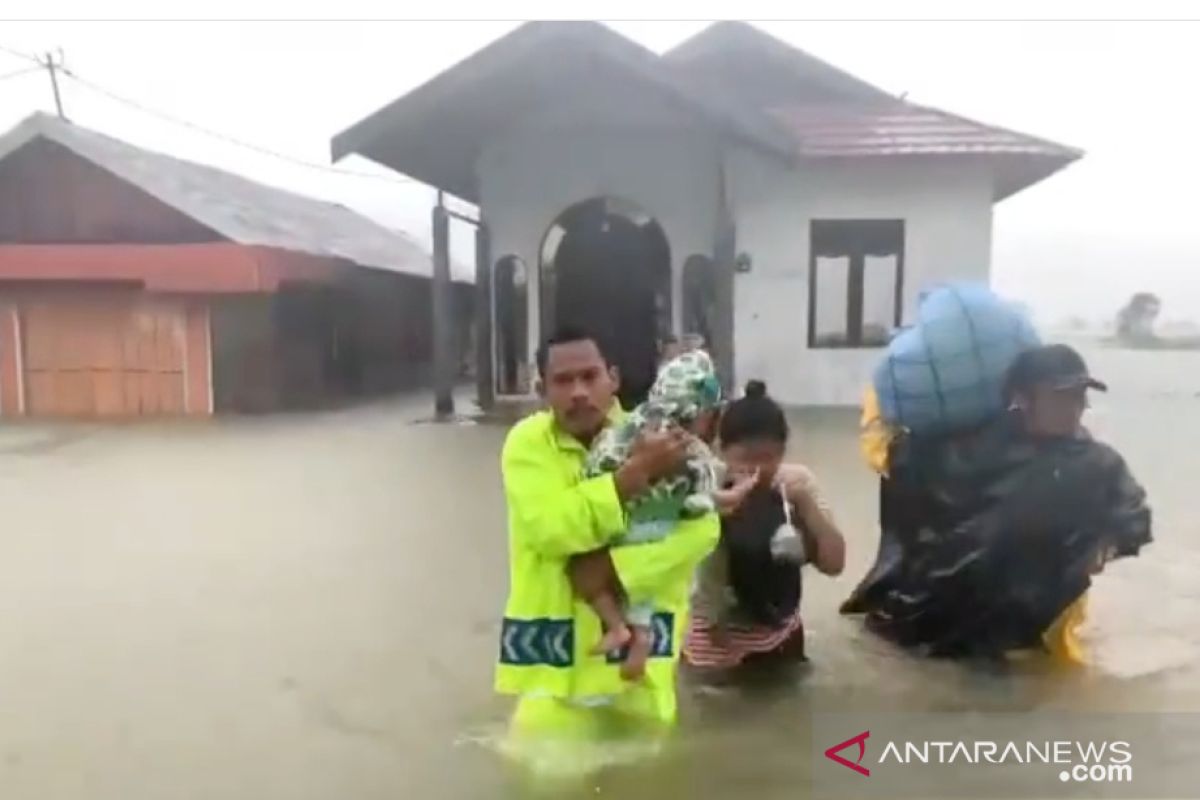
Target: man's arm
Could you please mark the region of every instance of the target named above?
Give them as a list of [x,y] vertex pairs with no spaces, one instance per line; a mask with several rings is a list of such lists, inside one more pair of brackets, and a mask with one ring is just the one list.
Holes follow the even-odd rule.
[[545,451],[545,444],[516,427],[506,440],[501,457],[502,474],[507,504],[512,521],[512,535],[533,551],[550,558],[562,558],[603,548],[626,527],[625,515],[613,475],[608,474],[571,484],[563,475],[552,453]]
[[1113,537],[1113,557],[1136,556],[1141,547],[1152,542],[1152,514],[1147,502],[1146,492],[1133,476],[1124,459],[1117,456],[1114,477],[1109,518],[1110,532]]
[[617,575],[627,595],[635,601],[651,598],[665,588],[688,579],[703,560],[716,547],[720,534],[719,518],[714,512],[698,519],[681,521],[673,532],[657,542],[625,545],[611,548],[609,552]]

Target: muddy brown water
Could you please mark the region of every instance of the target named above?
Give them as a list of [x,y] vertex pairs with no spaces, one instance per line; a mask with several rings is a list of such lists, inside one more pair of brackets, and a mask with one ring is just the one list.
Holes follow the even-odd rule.
[[[0,798],[7,800],[127,800],[131,798],[501,798],[548,792],[512,774],[489,745],[502,727],[508,703],[489,691],[498,621],[505,593],[505,537],[497,465],[503,427],[413,425],[427,410],[424,400],[406,400],[348,412],[183,425],[0,428]],[[1065,708],[1097,710],[1199,710],[1200,539],[1194,506],[1200,427],[1200,354],[1094,352],[1093,368],[1114,386],[1090,414],[1094,430],[1120,447],[1152,494],[1158,541],[1140,558],[1112,566],[1096,583],[1087,633],[1094,665],[1068,678],[1031,670],[1000,674],[911,660],[865,635],[834,610],[875,554],[876,484],[857,457],[854,414],[817,410],[795,415],[794,456],[816,469],[850,539],[850,565],[842,579],[808,578],[804,599],[812,665],[804,672],[714,691],[686,685],[680,730],[663,756],[549,793],[553,796],[730,797],[790,798],[805,795],[809,712],[836,708],[950,710]]]

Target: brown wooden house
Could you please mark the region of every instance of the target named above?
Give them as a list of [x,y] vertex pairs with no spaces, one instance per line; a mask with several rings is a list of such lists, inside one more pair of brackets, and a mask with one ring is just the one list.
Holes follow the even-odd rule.
[[[0,138],[0,416],[130,417],[317,407],[348,397],[390,391],[426,381],[430,359],[430,257],[411,240],[339,205],[293,194],[209,167],[151,152],[46,115],[36,113]],[[455,284],[456,302],[470,303],[470,286]]]

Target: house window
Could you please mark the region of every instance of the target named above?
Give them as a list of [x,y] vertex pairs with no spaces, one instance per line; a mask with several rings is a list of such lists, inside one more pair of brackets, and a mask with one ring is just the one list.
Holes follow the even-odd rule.
[[885,346],[893,329],[901,324],[904,265],[904,220],[812,220],[810,227],[809,319],[808,338],[809,348],[864,348]]

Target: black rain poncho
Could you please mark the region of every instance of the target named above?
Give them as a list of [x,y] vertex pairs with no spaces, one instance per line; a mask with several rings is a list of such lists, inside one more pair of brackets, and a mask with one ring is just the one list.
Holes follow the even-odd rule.
[[999,655],[1008,650],[1039,646],[1043,631],[1090,586],[1091,574],[1102,558],[1133,556],[1151,540],[1151,516],[1144,494],[1116,450],[1089,439],[1033,440],[1023,434],[1015,417],[1006,415],[967,437],[926,441],[902,438],[892,444],[889,456],[890,473],[881,490],[881,543],[877,562],[843,607],[844,613],[866,613],[868,628],[904,646],[919,648],[931,655],[954,657]]

